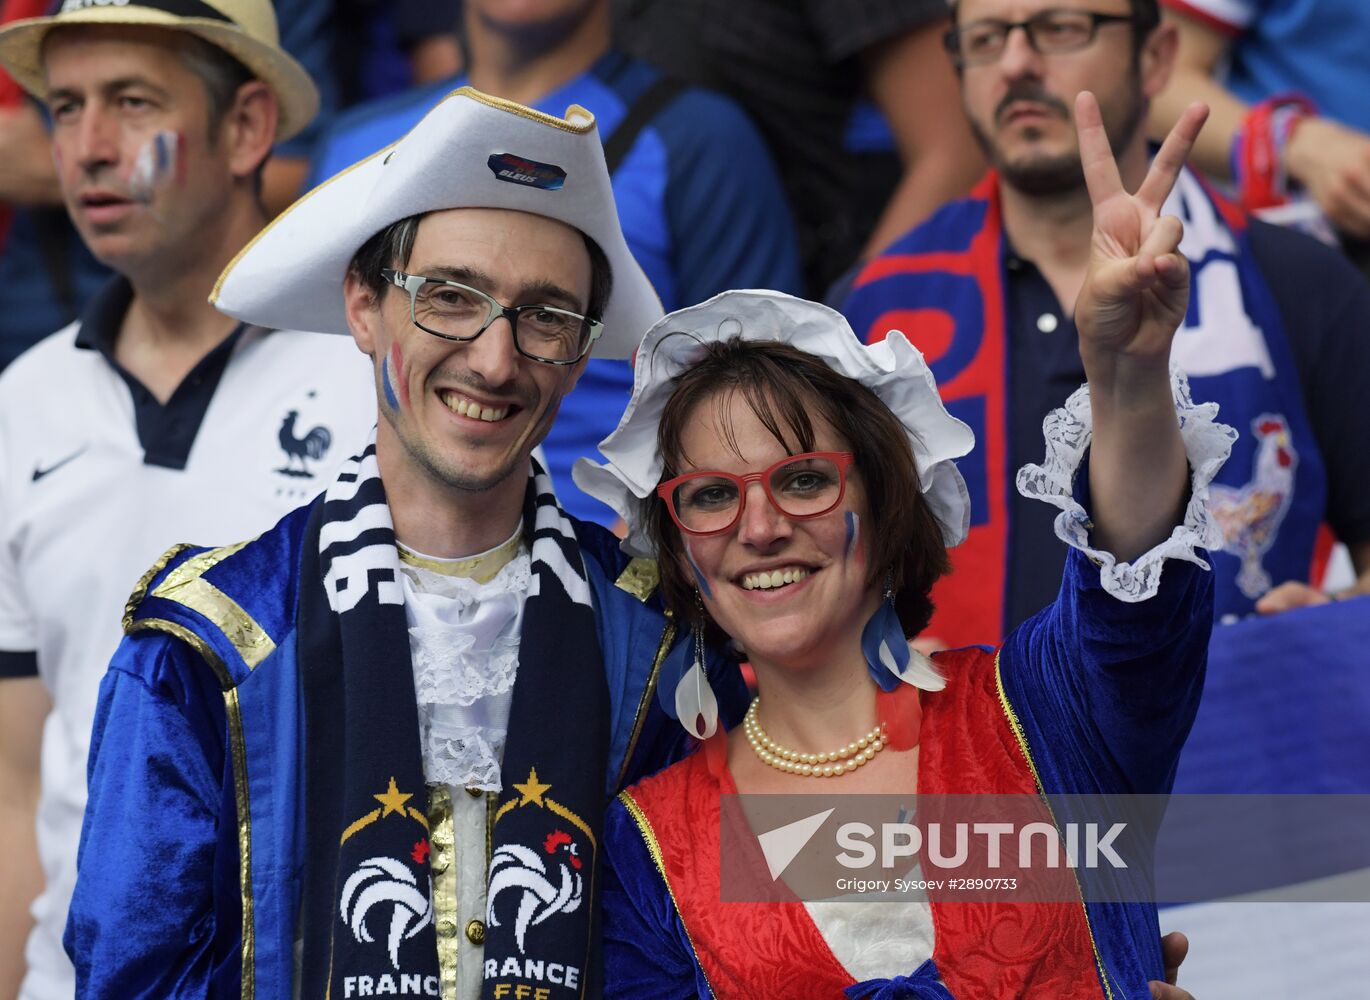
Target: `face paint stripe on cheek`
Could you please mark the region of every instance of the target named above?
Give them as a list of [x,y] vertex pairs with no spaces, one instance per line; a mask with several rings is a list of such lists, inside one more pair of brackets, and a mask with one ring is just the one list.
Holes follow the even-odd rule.
[[712,599],[712,592],[704,575],[694,557],[688,540],[683,540],[683,545],[686,556],[695,577],[697,585],[702,595],[706,598]]
[[385,400],[391,409],[398,409],[399,403],[394,391],[392,384],[390,369],[390,359],[388,356],[382,359],[382,383]]
[[184,182],[185,160],[183,154],[185,143],[184,136],[180,133],[161,129],[145,143],[135,157],[127,182],[128,195],[131,199],[148,205],[153,201],[157,187],[170,179],[174,179],[178,185]]
[[406,408],[410,407],[410,396],[407,381],[405,377],[405,366],[400,346],[397,341],[392,347],[392,356],[394,364],[395,377],[402,406]]
[[847,559],[852,559],[854,555],[859,562],[864,559],[864,550],[860,545],[860,537],[859,516],[853,512],[849,511],[845,514],[846,528],[846,540],[844,554]]
[[188,172],[188,165],[186,153],[187,147],[187,141],[184,133],[178,132],[175,135],[175,180],[178,186],[184,186],[187,180]]

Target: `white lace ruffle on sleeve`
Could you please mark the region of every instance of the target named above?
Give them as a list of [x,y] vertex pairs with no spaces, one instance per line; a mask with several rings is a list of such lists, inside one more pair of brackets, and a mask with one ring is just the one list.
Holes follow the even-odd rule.
[[1186,377],[1177,369],[1171,369],[1172,392],[1191,471],[1190,496],[1182,522],[1173,529],[1170,536],[1131,562],[1118,562],[1112,554],[1091,546],[1089,535],[1093,522],[1073,494],[1074,481],[1092,439],[1092,419],[1088,385],[1083,385],[1070,396],[1063,407],[1050,412],[1043,424],[1047,455],[1041,465],[1026,464],[1017,474],[1016,485],[1020,495],[1053,505],[1062,511],[1054,520],[1055,534],[1063,541],[1087,555],[1100,569],[1102,586],[1111,596],[1126,602],[1139,602],[1156,595],[1164,562],[1168,559],[1183,559],[1207,569],[1211,568],[1196,550],[1221,548],[1223,534],[1209,508],[1209,486],[1229,455],[1238,433],[1230,426],[1217,422],[1217,403],[1194,404]]
[[500,770],[517,667],[523,605],[529,584],[531,562],[525,550],[486,584],[408,566],[401,567],[426,781],[452,787],[496,791],[501,789]]

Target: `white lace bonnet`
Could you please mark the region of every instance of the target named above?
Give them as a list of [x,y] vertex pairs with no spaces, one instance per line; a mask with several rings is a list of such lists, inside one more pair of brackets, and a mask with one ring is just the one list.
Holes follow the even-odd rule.
[[621,547],[631,556],[654,557],[654,548],[644,529],[641,500],[652,494],[660,480],[664,463],[657,446],[658,427],[675,378],[700,358],[703,345],[735,337],[750,341],[781,341],[824,360],[830,367],[870,388],[904,425],[913,451],[923,495],[941,526],[945,545],[956,546],[966,537],[970,512],[968,491],[953,459],[969,454],[975,442],[971,428],[947,413],[922,354],[898,331],[891,331],[883,342],[864,346],[841,314],[825,306],[774,291],[742,290],[724,292],[704,302],[665,316],[648,330],[636,354],[633,394],[615,431],[599,445],[608,461],[602,464],[581,457],[573,469],[574,482],[586,493],[606,503],[621,516],[630,530]]

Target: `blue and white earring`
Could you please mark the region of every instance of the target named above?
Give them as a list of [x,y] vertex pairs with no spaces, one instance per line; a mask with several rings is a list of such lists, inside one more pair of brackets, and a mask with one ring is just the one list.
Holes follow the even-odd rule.
[[861,644],[871,677],[884,692],[893,692],[901,681],[930,692],[940,690],[945,686],[945,681],[927,656],[910,648],[894,606],[893,573],[887,575],[881,603],[863,630]]
[[700,594],[695,592],[696,615],[689,632],[664,658],[658,682],[658,699],[666,714],[679,721],[684,729],[699,740],[705,740],[714,735],[718,727],[718,702],[709,682],[705,666],[704,625],[705,615]]

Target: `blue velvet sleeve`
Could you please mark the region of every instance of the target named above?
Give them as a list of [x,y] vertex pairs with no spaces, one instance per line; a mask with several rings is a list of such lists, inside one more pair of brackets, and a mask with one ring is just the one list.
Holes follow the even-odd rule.
[[740,108],[720,95],[692,89],[677,99],[652,122],[669,150],[665,207],[671,232],[678,307],[692,305],[732,288],[765,288],[798,294],[803,292],[795,232],[778,173],[762,138]]
[[606,1000],[639,1000],[648,996],[656,1000],[688,1000],[713,997],[707,983],[695,962],[689,940],[668,889],[651,858],[638,828],[625,806],[616,799],[609,808],[604,827],[605,855],[603,899],[603,945]]
[[1213,612],[1213,574],[1185,561],[1169,560],[1164,567],[1159,592],[1149,600],[1128,604],[1109,595],[1100,584],[1099,572],[1079,550],[1070,549],[1058,599],[1014,631],[1005,642],[1000,659],[1005,695],[1020,718],[1046,792],[1162,794],[1170,790],[1182,745],[1192,725],[1201,693]]
[[235,981],[238,968],[236,939],[225,955],[216,939],[215,882],[225,769],[225,715],[221,693],[209,667],[184,645],[160,634],[143,633],[123,641],[101,686],[88,763],[89,794],[78,857],[78,876],[63,942],[76,967],[77,994],[83,998],[200,998],[216,995],[224,976]]

